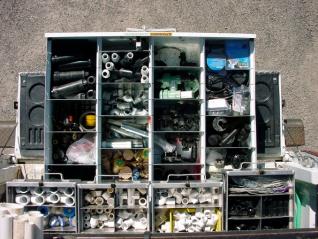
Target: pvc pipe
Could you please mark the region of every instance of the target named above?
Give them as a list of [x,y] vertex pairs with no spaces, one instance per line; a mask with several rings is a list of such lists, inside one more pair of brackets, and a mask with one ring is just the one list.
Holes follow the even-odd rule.
[[149,72],[149,68],[145,65],[143,66],[142,66],[141,70],[141,74],[144,76],[148,76]]
[[34,195],[32,196],[31,197],[31,203],[39,206],[43,205],[45,202],[45,198],[43,196],[39,195]]
[[86,229],[92,228],[90,226],[90,221],[84,221],[83,228]]
[[69,197],[74,195],[75,191],[74,188],[63,188],[61,191],[64,195]]
[[110,58],[108,54],[107,53],[103,53],[101,56],[103,64],[104,63],[106,63],[110,61]]
[[15,200],[16,203],[22,205],[28,205],[30,202],[30,196],[28,195],[22,194],[18,194],[20,195],[16,195]]
[[112,53],[111,56],[111,60],[115,63],[117,63],[120,59],[119,55],[116,53]]
[[0,225],[1,237],[5,239],[12,239],[13,233],[13,216],[9,215],[4,215],[0,217]]
[[166,205],[175,205],[176,203],[176,199],[174,198],[167,198],[166,203]]
[[44,193],[44,192],[43,188],[39,187],[35,188],[32,188],[30,191],[32,195],[43,195]]
[[60,198],[61,199],[59,194],[55,193],[51,193],[50,195],[46,197],[46,201],[49,203],[56,204],[60,202]]
[[108,62],[106,63],[105,64],[105,69],[111,71],[114,69],[114,63],[112,62]]
[[24,194],[29,192],[29,188],[25,187],[19,187],[15,188],[16,193],[19,194]]
[[75,205],[75,199],[74,197],[62,196],[61,199],[61,203],[65,204],[65,205],[70,207]]

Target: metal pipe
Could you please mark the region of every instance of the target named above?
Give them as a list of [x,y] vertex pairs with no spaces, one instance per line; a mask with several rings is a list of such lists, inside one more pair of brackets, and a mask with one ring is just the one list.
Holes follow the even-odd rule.
[[110,126],[110,130],[119,134],[126,137],[138,139],[139,139],[143,138],[131,132],[129,132],[121,128],[114,126]]
[[72,82],[59,86],[55,86],[51,91],[53,97],[56,98],[61,97],[65,97],[71,95],[72,95],[83,92],[87,83],[87,80],[83,79],[80,80]]
[[85,70],[80,70],[82,71],[71,71],[63,72],[55,71],[53,74],[53,78],[54,84],[60,84],[64,82],[65,84],[66,82],[64,81],[70,81],[75,80],[82,79],[86,78],[89,74],[90,73],[83,71]]

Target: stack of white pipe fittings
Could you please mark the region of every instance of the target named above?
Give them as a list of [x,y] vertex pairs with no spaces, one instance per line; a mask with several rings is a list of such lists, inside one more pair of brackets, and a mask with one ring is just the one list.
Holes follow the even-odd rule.
[[174,232],[208,232],[213,231],[216,224],[219,219],[219,216],[211,209],[197,209],[195,213],[191,214],[186,212],[181,212],[175,211],[174,214]]
[[[109,228],[115,228],[115,218],[113,209],[115,205],[114,194],[114,189],[109,187],[106,191],[98,190],[92,190],[84,194],[84,199],[85,203],[88,207],[83,210],[83,229],[86,230],[91,228],[93,229],[100,228],[98,229]],[[109,208],[105,208],[106,205]]]
[[118,196],[119,194],[119,205],[122,206],[136,207],[143,208],[147,207],[147,189],[141,188],[136,188],[138,189],[131,188],[133,189],[118,189],[120,190]]
[[6,239],[43,239],[43,216],[40,212],[36,211],[30,211],[23,214],[24,207],[20,205],[12,203],[0,203],[0,226],[1,238]]
[[161,206],[167,205],[172,207],[176,205],[183,205],[185,206],[193,204],[212,204],[215,206],[220,206],[221,202],[221,198],[222,196],[218,187],[214,187],[212,188],[177,188],[163,189],[157,190],[155,204]]
[[66,206],[70,207],[75,205],[75,189],[73,188],[62,188],[50,187],[46,188],[38,187],[34,187],[30,188],[26,187],[17,187],[16,190],[15,202],[18,204],[23,205],[27,205],[31,204],[39,206],[41,206],[45,204],[63,204]]
[[121,210],[118,212],[118,216],[116,219],[116,228],[120,229],[124,231],[129,231],[127,230],[132,229],[135,231],[146,231],[148,227],[147,212],[146,210],[142,209],[138,209],[136,210]]

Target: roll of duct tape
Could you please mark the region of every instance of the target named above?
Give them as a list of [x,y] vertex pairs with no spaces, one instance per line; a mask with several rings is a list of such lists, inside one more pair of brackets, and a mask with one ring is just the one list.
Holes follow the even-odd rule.
[[18,194],[17,196],[16,194],[15,201],[16,203],[22,205],[27,205],[29,204],[31,200],[29,195],[23,194]]

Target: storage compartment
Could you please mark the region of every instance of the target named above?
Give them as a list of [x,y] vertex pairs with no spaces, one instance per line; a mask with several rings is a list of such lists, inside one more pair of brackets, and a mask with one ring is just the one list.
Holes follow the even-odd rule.
[[251,231],[260,230],[260,220],[229,220],[228,225],[228,230],[231,231],[237,230],[242,231]]
[[44,228],[44,233],[60,232],[67,233],[77,233],[77,199],[76,184],[72,182],[47,182],[15,180],[7,183],[7,202],[16,203],[24,206],[24,212],[38,210],[44,215],[44,220],[43,224]]
[[212,184],[208,182],[204,183],[189,182],[188,184],[170,182],[165,184],[155,184],[153,192],[154,194],[154,217],[153,226],[156,231],[165,233],[174,232],[205,232],[218,231],[222,230],[222,219],[223,197],[222,186],[216,183]]
[[102,154],[101,163],[102,161],[102,175],[118,175],[120,180],[125,180],[123,181],[131,180],[135,181],[142,180],[147,180],[149,177],[149,153],[148,149],[125,149],[121,150],[102,150],[101,154]]

